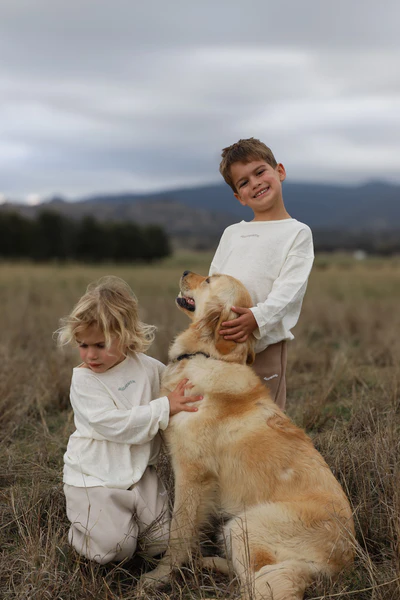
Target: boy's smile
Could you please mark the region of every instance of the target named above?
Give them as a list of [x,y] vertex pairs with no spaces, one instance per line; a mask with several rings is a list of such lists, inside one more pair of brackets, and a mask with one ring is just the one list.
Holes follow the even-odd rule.
[[254,160],[248,163],[236,162],[231,165],[231,176],[237,191],[234,195],[242,205],[250,207],[254,213],[254,221],[273,220],[285,219],[290,217],[285,208],[283,203],[281,182],[282,183],[287,175],[282,164],[278,164],[276,168],[274,168],[263,160]]

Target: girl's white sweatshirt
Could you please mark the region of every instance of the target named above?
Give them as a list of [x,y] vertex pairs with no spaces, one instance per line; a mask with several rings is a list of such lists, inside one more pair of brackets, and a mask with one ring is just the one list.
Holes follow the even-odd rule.
[[70,437],[64,459],[64,483],[79,487],[101,486],[127,489],[141,478],[148,465],[154,464],[160,449],[161,440],[158,431],[166,429],[169,419],[169,402],[167,397],[159,397],[161,375],[165,367],[161,362],[138,352],[134,357],[129,356],[116,366],[103,373],[98,374],[81,366],[73,369],[70,396],[76,430]]

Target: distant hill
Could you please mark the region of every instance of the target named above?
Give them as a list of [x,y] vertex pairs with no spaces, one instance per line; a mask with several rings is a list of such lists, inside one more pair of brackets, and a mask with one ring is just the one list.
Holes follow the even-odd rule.
[[[33,217],[37,212],[46,208],[74,218],[79,218],[89,214],[100,220],[121,221],[135,221],[140,224],[155,223],[162,225],[172,237],[183,242],[191,240],[196,246],[213,246],[225,227],[239,220],[250,220],[252,213],[235,199],[229,187],[223,184],[213,185],[149,194],[135,194],[129,193],[91,196],[75,202],[69,202],[61,198],[56,198],[35,206],[7,203],[0,206],[0,210],[16,210],[24,215]],[[284,182],[285,207],[292,216],[306,223],[315,231],[327,230],[353,233],[370,231],[375,234],[400,230],[400,185],[378,182],[372,182],[358,186],[297,183]]]

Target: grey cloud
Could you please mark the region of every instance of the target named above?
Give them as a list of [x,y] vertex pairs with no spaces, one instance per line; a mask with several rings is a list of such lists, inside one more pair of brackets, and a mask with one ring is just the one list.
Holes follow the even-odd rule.
[[219,149],[241,137],[256,136],[266,141],[290,168],[291,176],[302,179],[357,180],[371,177],[366,159],[378,148],[377,164],[382,178],[400,178],[398,42],[399,3],[389,0],[381,9],[372,1],[339,0],[333,4],[311,0],[282,0],[278,3],[204,0],[201,4],[172,0],[168,4],[153,0],[143,3],[119,0],[113,3],[96,0],[64,3],[47,0],[4,0],[0,9],[0,136],[0,191],[7,194],[48,193],[58,190],[72,195],[123,188],[159,189],[177,184],[218,181]]

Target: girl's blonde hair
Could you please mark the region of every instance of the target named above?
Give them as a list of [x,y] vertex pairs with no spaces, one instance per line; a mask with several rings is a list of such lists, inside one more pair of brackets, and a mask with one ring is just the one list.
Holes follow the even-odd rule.
[[119,346],[124,353],[132,355],[136,352],[143,352],[149,347],[154,338],[156,327],[140,322],[138,314],[138,301],[130,286],[123,280],[114,276],[107,276],[89,285],[86,292],[80,299],[68,316],[60,320],[61,327],[55,332],[58,345],[63,346],[70,343],[76,343],[76,335],[92,325],[98,326],[105,338],[106,347],[110,346],[113,338],[117,337],[119,341]]

